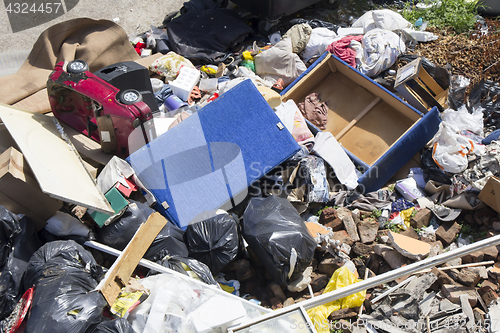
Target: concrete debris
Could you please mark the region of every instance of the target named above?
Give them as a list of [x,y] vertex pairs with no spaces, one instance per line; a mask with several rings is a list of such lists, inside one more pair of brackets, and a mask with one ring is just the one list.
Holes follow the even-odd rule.
[[423,242],[397,233],[389,232],[389,237],[391,245],[401,254],[406,257],[412,259],[417,260],[421,260],[429,254],[431,247],[430,243]]

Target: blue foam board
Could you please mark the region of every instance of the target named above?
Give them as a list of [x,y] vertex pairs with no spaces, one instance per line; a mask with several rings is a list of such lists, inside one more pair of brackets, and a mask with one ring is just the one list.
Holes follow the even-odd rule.
[[253,84],[247,79],[173,128],[132,154],[127,159],[146,188],[152,192],[158,202],[155,209],[184,230],[194,218],[205,212],[220,208],[229,209],[238,204],[244,197],[250,185],[297,152],[301,148]]

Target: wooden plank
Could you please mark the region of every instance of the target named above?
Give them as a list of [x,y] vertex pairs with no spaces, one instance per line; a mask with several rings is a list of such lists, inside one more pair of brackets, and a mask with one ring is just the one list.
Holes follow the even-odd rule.
[[81,158],[61,127],[55,119],[42,114],[32,113],[13,107],[0,103],[0,117],[11,135],[16,142],[32,170],[43,192],[54,198],[109,214],[115,213],[97,186],[95,181],[84,167]]
[[133,272],[155,238],[168,221],[160,213],[156,212],[150,215],[146,222],[141,225],[132,239],[122,253],[114,263],[106,275],[97,288],[103,295],[111,307],[120,293],[122,288],[126,286]]
[[345,127],[334,137],[338,140],[344,136],[350,129],[356,125],[358,121],[362,119],[368,112],[374,108],[376,104],[377,104],[381,101],[381,97],[378,97],[374,100],[364,109]]

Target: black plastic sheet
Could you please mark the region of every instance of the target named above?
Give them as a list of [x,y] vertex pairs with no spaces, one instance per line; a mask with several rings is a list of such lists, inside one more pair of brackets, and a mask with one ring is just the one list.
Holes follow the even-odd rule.
[[[309,233],[304,222],[296,210],[286,199],[270,196],[266,198],[252,198],[243,215],[243,236],[248,243],[249,248],[262,263],[266,269],[273,277],[276,283],[283,285],[288,281],[292,281],[299,277],[307,267],[311,264],[316,246],[316,242]],[[291,266],[292,258],[296,254],[295,266]],[[288,276],[293,268],[290,278]]]
[[446,184],[451,185],[451,177],[445,172],[439,168],[435,162],[432,157],[432,152],[433,152],[432,148],[428,149],[423,149],[420,153],[420,160],[421,166],[424,172],[424,177],[425,181],[433,180],[437,182],[442,184]]
[[[99,242],[119,250],[123,250],[131,240],[141,224],[155,211],[146,204],[130,200],[132,201],[120,218],[107,226],[105,226],[96,231],[96,237]],[[145,259],[156,261],[168,255],[173,256],[188,257],[188,252],[183,238],[184,232],[172,223],[167,223],[155,238],[144,256]]]
[[189,11],[175,18],[167,24],[167,33],[171,48],[175,52],[189,59],[195,64],[217,64],[225,59],[235,46],[242,42],[248,37],[252,30],[238,15],[235,11],[227,9],[219,9],[208,9],[201,11]]
[[186,243],[189,251],[189,257],[196,259],[205,264],[209,267],[212,274],[216,275],[222,270],[238,256],[240,241],[238,226],[237,221],[227,213],[223,213],[197,223],[188,225],[185,234]]
[[118,318],[118,319],[108,321],[104,321],[99,324],[95,329],[88,333],[136,333],[132,326],[126,319],[122,318]]
[[57,241],[45,244],[31,258],[23,279],[25,289],[34,286],[34,294],[32,306],[25,330],[26,333],[41,333],[45,332],[58,333],[83,333],[99,324],[103,319],[102,312],[107,303],[100,292],[93,291],[104,274],[103,268],[97,265],[91,254],[80,245],[70,239],[69,241]]

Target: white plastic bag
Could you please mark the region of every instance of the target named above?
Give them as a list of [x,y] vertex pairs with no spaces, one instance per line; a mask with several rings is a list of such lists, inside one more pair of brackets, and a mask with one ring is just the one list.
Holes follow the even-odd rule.
[[441,115],[444,122],[456,133],[460,132],[464,130],[468,130],[480,136],[484,136],[483,120],[483,116],[482,107],[475,108],[472,114],[468,112],[468,111],[465,105],[462,105],[457,111],[450,109],[445,110]]
[[254,57],[256,72],[256,74],[262,77],[270,77],[276,79],[282,78],[285,86],[289,85],[294,80],[304,72],[307,68],[298,55],[292,52],[292,44],[290,38],[285,38],[269,49],[259,54]]
[[374,77],[394,64],[400,54],[406,52],[406,47],[404,41],[397,35],[391,31],[380,29],[373,29],[363,36],[361,43],[354,41],[351,42],[351,46],[356,52],[356,59],[358,70],[362,73],[370,77]]
[[357,20],[352,24],[352,27],[360,27],[364,28],[365,33],[376,28],[390,30],[390,31],[407,28],[410,28],[412,25],[398,13],[388,9],[377,10],[369,11],[364,14]]
[[467,155],[474,151],[474,143],[466,137],[456,133],[446,122],[442,122],[439,127],[438,131],[433,139],[433,150],[432,157],[436,164],[444,171],[452,173],[459,173],[465,170],[468,165]]
[[337,38],[338,38],[337,34],[333,31],[323,27],[320,27],[313,29],[311,35],[307,44],[304,51],[300,55],[304,62],[308,61],[314,56],[323,54],[328,46]]

